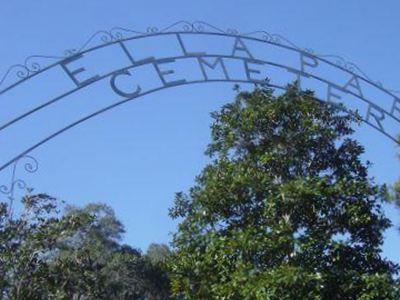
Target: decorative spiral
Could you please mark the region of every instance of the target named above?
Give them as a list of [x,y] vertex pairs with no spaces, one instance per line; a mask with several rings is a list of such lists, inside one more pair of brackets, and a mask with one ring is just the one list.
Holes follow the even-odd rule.
[[13,186],[12,188],[14,189],[16,187],[21,190],[25,190],[27,187],[27,185],[25,181],[20,179],[18,179],[13,182]]
[[193,32],[193,24],[189,22],[181,20],[181,21],[176,22],[160,30],[160,32],[169,32],[178,31]]
[[100,38],[103,43],[106,44],[112,41],[113,40],[110,36],[106,35],[102,35],[104,36],[100,36],[102,37]]
[[192,23],[193,25],[194,30],[197,32],[212,32],[223,33],[227,33],[226,31],[216,26],[210,24],[206,22],[200,21],[196,21]]
[[0,188],[0,192],[3,194],[8,195],[10,192],[10,187],[9,187],[5,185],[1,185]]
[[205,30],[205,29],[204,25],[200,24],[193,24],[193,29],[197,32],[204,32]]
[[147,29],[147,33],[150,34],[154,34],[158,32],[159,32],[159,31],[158,27],[148,27]]
[[185,24],[183,27],[183,30],[186,32],[193,32],[193,26]]
[[41,70],[41,65],[37,62],[33,62],[28,66],[30,67],[28,67],[31,73],[33,73],[37,72]]
[[9,186],[5,185],[1,185],[0,188],[0,193],[7,195],[10,200],[14,200],[15,189],[17,188],[21,190],[26,190],[28,186],[26,182],[24,180],[16,178],[17,173],[20,162],[23,162],[23,168],[26,172],[30,173],[34,173],[38,170],[38,166],[39,166],[38,162],[34,157],[27,155],[21,157],[14,163],[12,171],[12,174]]
[[25,181],[21,179],[16,179],[11,182],[10,186],[2,185],[0,187],[0,191],[1,193],[6,195],[9,196],[10,200],[14,198],[14,194],[15,188],[16,187],[19,189],[23,190],[27,188],[27,185]]
[[27,155],[23,157],[23,158],[27,160],[24,165],[25,172],[26,171],[30,173],[34,173],[38,170],[38,166],[39,166],[38,162],[34,157]]
[[109,32],[109,33],[111,37],[114,41],[118,41],[123,39],[127,37],[138,36],[142,36],[146,34],[147,33],[133,30],[127,28],[117,27],[113,27]]
[[250,37],[257,37],[263,40],[264,41],[268,42],[277,43],[276,37],[272,34],[266,31],[252,31],[254,32],[250,32],[242,34],[243,36]]
[[139,36],[143,36],[147,34],[148,33],[140,31],[132,30],[127,28],[119,27],[113,27],[109,32],[110,35],[112,40],[117,41],[127,38],[132,37]]
[[112,36],[114,40],[119,41],[117,40],[122,40],[124,37],[123,33],[120,31],[116,31],[112,33]]
[[99,40],[101,44],[106,44],[112,42],[113,40],[112,36],[110,32],[103,30],[99,30],[101,31],[98,31],[92,35],[90,37],[79,49],[77,52],[79,53],[83,51],[88,49],[90,45],[94,44],[95,45],[99,45],[93,41]]
[[17,72],[16,71],[16,76],[20,79],[25,79],[25,78],[29,77],[30,73],[29,69],[26,66],[22,65],[18,65],[18,69],[19,68]]

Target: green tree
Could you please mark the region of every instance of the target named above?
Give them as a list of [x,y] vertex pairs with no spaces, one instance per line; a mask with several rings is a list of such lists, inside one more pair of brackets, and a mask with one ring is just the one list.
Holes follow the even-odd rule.
[[393,276],[398,267],[381,257],[382,232],[392,225],[383,214],[381,205],[384,200],[385,189],[375,184],[368,176],[368,164],[363,163],[360,158],[364,151],[363,147],[350,138],[353,123],[359,122],[359,118],[344,112],[342,108],[316,101],[311,91],[299,91],[293,85],[283,94],[275,97],[273,90],[257,88],[254,92],[240,92],[233,103],[226,105],[218,112],[213,113],[212,140],[206,152],[212,159],[196,179],[196,183],[186,194],[178,193],[170,215],[181,220],[178,231],[174,237],[175,250],[171,265],[172,290],[174,295],[187,299],[399,299],[398,289]]
[[34,196],[24,197],[22,201],[24,208],[20,218],[10,219],[7,205],[3,203],[0,206],[0,269],[1,275],[0,280],[1,294],[6,299],[41,299],[43,295],[46,295],[47,279],[47,275],[49,272],[49,266],[48,262],[54,257],[57,243],[57,239],[69,230],[75,228],[75,223],[71,223],[70,220],[61,220],[57,218],[57,200],[44,194],[39,194]]
[[[391,191],[392,192],[390,195],[391,199],[395,204],[396,205],[400,208],[400,179],[398,179],[394,184]],[[398,142],[400,145],[400,135],[398,138]],[[400,161],[400,155],[399,153],[398,158]]]
[[56,290],[55,294],[62,295],[67,291],[67,296],[74,295],[78,298],[82,296],[91,299],[141,299],[145,292],[146,287],[142,269],[144,263],[139,251],[128,246],[119,244],[124,230],[123,226],[116,217],[113,210],[107,205],[94,203],[82,208],[67,206],[64,217],[68,219],[89,220],[88,222],[80,222],[80,226],[70,233],[59,239],[59,253],[50,266],[52,274],[57,274],[57,282],[54,286],[63,287]]
[[156,300],[169,299],[170,295],[170,281],[168,273],[168,266],[172,253],[168,246],[164,244],[158,244],[152,243],[148,248],[146,253],[144,257],[146,264],[146,278],[150,279],[147,283],[148,288],[146,290],[146,299],[152,300]]
[[56,199],[45,194],[25,196],[22,201],[23,211],[17,218],[9,219],[7,204],[0,204],[0,289],[2,298],[7,299],[166,299],[169,295],[169,281],[164,268],[161,264],[153,262],[136,249],[120,243],[124,229],[111,208],[103,204],[90,204],[82,208],[68,206],[63,214],[60,213],[60,204]]

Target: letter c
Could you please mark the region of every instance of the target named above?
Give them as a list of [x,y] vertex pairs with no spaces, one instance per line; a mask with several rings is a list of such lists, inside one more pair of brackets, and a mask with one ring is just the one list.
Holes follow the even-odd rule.
[[121,70],[123,71],[118,71],[113,74],[110,81],[111,86],[114,92],[119,95],[126,98],[133,98],[139,95],[142,89],[141,88],[139,85],[137,86],[136,91],[132,92],[125,92],[120,89],[116,86],[116,80],[118,76],[132,76],[132,75],[129,70]]

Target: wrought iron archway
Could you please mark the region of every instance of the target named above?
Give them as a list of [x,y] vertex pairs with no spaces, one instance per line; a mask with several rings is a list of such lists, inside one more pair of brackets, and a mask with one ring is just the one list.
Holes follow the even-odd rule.
[[[191,84],[214,82],[228,82],[266,85],[278,89],[285,90],[288,84],[274,81],[274,72],[290,77],[290,81],[297,80],[301,89],[311,82],[322,87],[323,95],[318,100],[348,105],[347,99],[357,100],[364,113],[361,114],[364,122],[398,144],[397,132],[400,132],[400,97],[396,91],[385,88],[380,82],[373,81],[356,65],[334,55],[319,55],[308,49],[303,49],[281,36],[263,31],[240,33],[235,30],[224,30],[203,22],[192,22],[180,21],[161,30],[151,26],[145,33],[122,28],[115,28],[108,31],[100,31],[91,36],[80,48],[67,50],[63,56],[46,56],[36,55],[28,57],[24,63],[11,66],[0,79],[0,100],[26,82],[35,80],[44,74],[55,72],[62,73],[73,86],[50,99],[44,99],[37,105],[0,123],[0,135],[16,124],[36,114],[47,107],[54,106],[67,97],[97,82],[105,81],[119,100],[78,119],[44,137],[0,164],[0,172],[11,169],[11,179],[9,184],[0,186],[0,192],[13,199],[15,188],[26,188],[26,183],[16,176],[18,165],[23,163],[25,171],[33,173],[38,169],[37,160],[31,155],[32,151],[65,132],[107,111],[138,98],[164,89]],[[97,74],[91,75],[84,59],[98,52],[112,49],[126,63],[108,67]],[[160,40],[168,50],[164,53],[138,52],[134,44],[143,40]],[[143,68],[152,69],[152,76],[158,81],[158,85],[148,88],[137,82],[140,72]],[[191,64],[197,76],[181,74],[175,64]],[[339,72],[342,77],[336,80],[330,78],[329,73]],[[276,51],[284,53],[285,60],[275,57]],[[209,49],[206,45],[218,44],[220,49]],[[270,82],[265,81],[265,77],[272,78]],[[138,54],[146,54],[139,58]]]

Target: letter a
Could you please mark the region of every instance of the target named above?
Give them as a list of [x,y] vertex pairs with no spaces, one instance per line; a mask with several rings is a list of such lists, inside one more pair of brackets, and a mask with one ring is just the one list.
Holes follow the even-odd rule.
[[[254,59],[252,55],[247,47],[242,40],[238,37],[236,37],[232,53],[232,56],[236,56],[236,52],[241,51],[246,53],[248,58]],[[243,57],[241,56],[240,56],[238,57]]]
[[350,91],[346,88],[351,87],[356,90],[357,90],[359,96],[362,97],[363,97],[363,94],[361,88],[360,83],[357,76],[353,75],[353,76],[343,87],[343,89],[348,91]]

